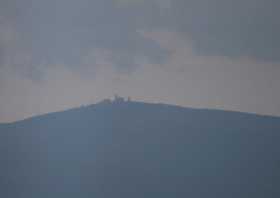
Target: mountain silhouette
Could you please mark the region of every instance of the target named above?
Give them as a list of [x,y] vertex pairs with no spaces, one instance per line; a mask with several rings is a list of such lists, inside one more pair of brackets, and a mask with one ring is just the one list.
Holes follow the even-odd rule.
[[130,198],[175,198],[276,198],[280,198],[280,118],[243,113],[217,110],[184,108],[177,106],[161,104],[152,104],[120,99],[116,101],[105,100],[97,104],[39,116],[12,123],[0,125],[0,197],[7,198]]

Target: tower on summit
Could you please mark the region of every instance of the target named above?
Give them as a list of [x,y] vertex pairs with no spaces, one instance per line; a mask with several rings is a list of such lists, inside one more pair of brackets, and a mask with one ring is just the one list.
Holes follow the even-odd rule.
[[125,102],[125,99],[122,97],[116,94],[114,96],[114,102],[117,103],[121,103]]

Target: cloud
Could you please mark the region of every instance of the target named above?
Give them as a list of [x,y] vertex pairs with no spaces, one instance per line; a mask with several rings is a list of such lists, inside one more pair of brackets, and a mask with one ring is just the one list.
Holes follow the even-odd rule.
[[[11,3],[0,1],[1,12],[0,17],[5,25],[0,24],[0,41],[1,65],[8,65],[12,67],[27,68],[28,71],[22,71],[26,74],[35,79],[41,79],[34,75],[30,75],[30,73],[36,73],[37,68],[41,65],[48,65],[61,64],[70,67],[81,67],[80,63],[84,57],[94,48],[102,48],[110,51],[114,51],[114,55],[113,59],[117,62],[116,67],[120,70],[132,70],[136,65],[134,60],[139,56],[145,56],[149,61],[157,63],[163,61],[166,54],[166,52],[158,47],[156,43],[146,39],[137,34],[137,28],[145,24],[146,19],[140,19],[138,14],[144,13],[137,8],[138,12],[132,12],[128,9],[116,6],[113,0],[104,1],[98,0],[91,1],[85,0],[80,1],[68,0],[53,1],[29,0],[20,1],[12,0]],[[11,37],[12,33],[7,33],[7,27],[11,28],[16,37],[7,45],[7,36]],[[152,13],[152,7],[148,13]],[[22,66],[17,66],[19,62]],[[5,6],[8,11],[5,11]]]
[[279,55],[280,44],[278,36],[280,29],[278,25],[277,18],[279,18],[278,8],[280,5],[279,1],[251,0],[213,0],[207,1],[203,0],[193,1],[176,0],[173,5],[174,13],[170,14],[173,16],[174,27],[179,31],[189,34],[194,41],[197,52],[207,55],[223,55],[231,57],[248,56],[261,60],[271,61],[275,60],[279,60],[280,54]]
[[15,43],[15,34],[12,28],[13,27],[8,26],[7,24],[1,23],[1,18],[0,20],[0,65],[4,64],[6,61],[8,53],[9,54],[10,54],[13,47]]
[[141,35],[157,42],[162,48],[166,48],[171,53],[168,59],[163,64],[153,64],[139,56],[138,65],[134,72],[119,72],[112,57],[114,52],[96,48],[92,50],[92,54],[84,58],[84,64],[92,64],[96,67],[87,67],[87,75],[64,65],[51,65],[43,67],[45,78],[39,83],[8,69],[0,71],[0,87],[1,91],[0,118],[1,122],[16,120],[34,115],[76,107],[85,104],[91,104],[112,96],[116,93],[125,96],[130,96],[135,100],[154,102],[161,102],[201,108],[215,108],[260,113],[258,114],[280,115],[280,94],[276,91],[280,83],[279,76],[280,69],[279,62],[275,63],[258,62],[248,57],[242,57],[238,59],[231,59],[225,56],[205,56],[197,55],[190,40],[175,32],[160,30],[153,31],[142,31]]
[[127,6],[132,5],[136,5],[134,4],[138,5],[137,4],[145,3],[145,0],[116,0],[114,1],[118,4],[120,4],[129,5]]
[[158,5],[161,9],[167,9],[171,7],[171,0],[115,0],[115,3],[119,4],[117,5],[128,6],[143,6],[143,4],[153,5],[154,4]]
[[[147,65],[143,67],[142,72],[137,72],[132,77],[137,82],[148,83],[135,86],[143,89],[140,91],[146,95],[155,97],[150,100],[159,101],[163,100],[168,103],[180,104],[186,106],[205,107],[235,110],[268,114],[279,115],[279,99],[280,95],[275,91],[280,83],[278,76],[280,71],[279,62],[275,63],[260,62],[245,56],[238,59],[232,59],[225,56],[202,56],[196,54],[191,41],[180,35],[175,32],[156,31],[152,32],[143,32],[147,37],[155,39],[162,47],[167,48],[173,52],[169,59],[165,64],[157,65]],[[131,81],[128,86],[134,86]],[[148,91],[145,87],[149,87]],[[141,81],[142,78],[146,80]]]
[[[83,57],[93,48],[102,48],[119,52],[118,67],[122,69],[136,66],[133,61],[135,57],[144,56],[154,63],[163,62],[168,54],[154,42],[139,35],[136,31],[144,29],[148,31],[157,28],[165,29],[179,33],[192,41],[195,53],[210,56],[227,56],[233,58],[246,56],[263,61],[278,61],[280,56],[280,44],[278,36],[280,32],[277,20],[280,16],[278,10],[279,5],[278,1],[266,0],[163,0],[134,0],[130,1],[116,0],[83,0],[79,1],[71,0],[50,1],[36,0],[27,0],[19,1],[0,1],[1,12],[0,17],[8,26],[12,26],[18,35],[17,44],[22,50],[6,53],[5,56],[20,53],[32,55],[31,65],[39,65],[44,63],[48,65],[63,64],[73,67],[77,66]],[[2,45],[0,50],[3,58],[3,51],[7,51]],[[117,4],[127,4],[123,7],[117,6]]]
[[[138,20],[134,22],[137,27],[144,27],[149,30],[151,28],[162,28],[182,33],[193,41],[195,52],[199,54],[216,56],[220,55],[235,58],[246,56],[262,61],[279,61],[280,55],[280,42],[278,36],[280,32],[277,19],[280,17],[278,10],[280,2],[271,0],[191,0],[155,1],[147,1],[143,0],[141,1],[130,1],[129,5],[139,2],[134,7],[124,10],[124,15],[134,12],[129,18],[131,22],[135,19]],[[160,5],[161,9],[155,5]],[[140,2],[143,5],[139,6]]]
[[280,49],[278,20],[279,16],[279,1],[265,0],[140,0],[135,1],[99,0],[10,0],[0,2],[0,115],[0,120],[13,120],[36,114],[68,108],[83,103],[95,102],[116,92],[133,97],[140,100],[159,101],[189,106],[212,107],[279,115],[279,102],[278,85]]

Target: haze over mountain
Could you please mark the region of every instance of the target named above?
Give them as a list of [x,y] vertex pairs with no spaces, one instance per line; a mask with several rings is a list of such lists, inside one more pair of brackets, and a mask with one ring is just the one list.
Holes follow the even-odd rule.
[[0,125],[0,197],[7,198],[87,198],[91,197],[102,198],[125,198],[138,197],[153,198],[157,197],[196,198],[278,198],[280,194],[280,159],[279,155],[280,147],[280,118],[235,112],[201,109],[194,109],[162,104],[153,104],[123,100],[119,98],[114,101],[106,100],[97,104],[44,115],[13,123]]
[[240,111],[269,115],[280,116],[280,38],[279,13],[280,1],[274,0],[0,0],[0,122],[10,122],[37,115],[69,109],[82,104],[93,104],[116,93],[123,95],[130,95],[140,101],[152,101],[183,106]]

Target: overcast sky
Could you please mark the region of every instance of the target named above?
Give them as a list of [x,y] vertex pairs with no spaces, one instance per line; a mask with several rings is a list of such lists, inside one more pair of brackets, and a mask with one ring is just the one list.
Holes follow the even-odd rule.
[[130,96],[136,100],[167,103],[193,107],[225,109],[280,116],[280,38],[279,12],[280,1],[270,0],[0,0],[0,122],[9,122],[40,114],[66,109],[86,104],[95,103],[105,98],[112,97],[114,93],[125,96]]

